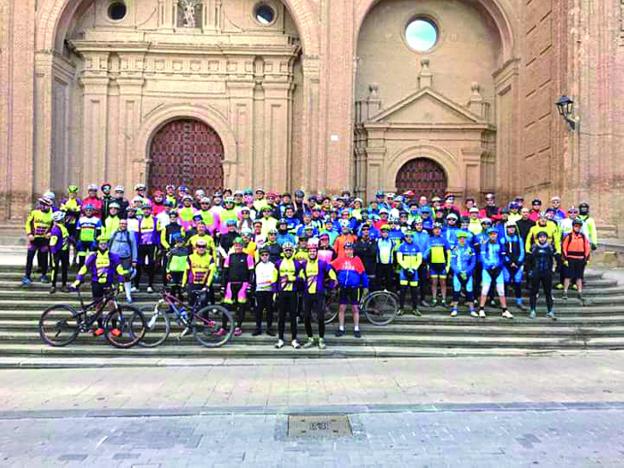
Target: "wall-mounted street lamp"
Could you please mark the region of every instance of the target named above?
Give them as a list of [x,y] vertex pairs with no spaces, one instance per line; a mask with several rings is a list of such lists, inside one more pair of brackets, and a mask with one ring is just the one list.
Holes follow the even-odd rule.
[[559,113],[563,118],[566,122],[570,130],[575,132],[577,123],[576,119],[574,115],[574,101],[566,95],[562,95],[559,99],[555,104],[557,106]]

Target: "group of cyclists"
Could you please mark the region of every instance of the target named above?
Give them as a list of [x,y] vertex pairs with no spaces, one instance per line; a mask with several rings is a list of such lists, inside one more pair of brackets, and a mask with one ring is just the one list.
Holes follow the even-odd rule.
[[[23,286],[32,284],[33,259],[37,256],[41,283],[51,283],[50,293],[79,286],[90,275],[93,299],[102,298],[106,289],[119,282],[129,303],[143,285],[147,293],[153,293],[156,276],[180,298],[187,292],[189,302],[198,296],[192,291],[207,290],[207,299],[215,303],[217,284],[223,289],[222,302],[234,314],[236,336],[240,335],[247,310],[255,312],[254,337],[264,332],[275,337],[273,322],[277,311],[277,349],[285,346],[286,320],[290,323],[290,343],[295,349],[301,346],[297,337],[297,318],[303,315],[307,339],[302,346],[325,348],[325,299],[328,290],[338,290],[339,322],[336,337],[345,335],[345,311],[351,307],[355,337],[360,339],[359,306],[362,295],[367,289],[392,291],[398,294],[400,313],[422,314],[421,308],[447,307],[451,317],[457,317],[462,303],[471,317],[486,318],[486,305],[496,306],[496,295],[504,318],[513,319],[506,297],[510,293],[518,310],[527,310],[523,300],[523,285],[529,288],[528,316],[534,320],[540,288],[546,301],[546,316],[555,320],[552,288],[562,289],[565,301],[572,286],[583,305],[583,271],[598,243],[596,227],[587,202],[563,210],[560,197],[552,197],[548,206],[536,198],[528,206],[521,195],[502,207],[492,193],[486,194],[484,207],[469,197],[458,207],[453,194],[430,198],[410,191],[400,194],[379,191],[369,203],[345,191],[340,196],[267,192],[261,188],[233,191],[228,189],[207,194],[204,190],[172,185],[150,192],[145,184],[135,184],[133,196],[127,197],[123,186],[89,184],[86,197],[80,199],[78,186],[70,185],[64,198],[58,199],[53,192],[44,193],[26,220],[28,247]],[[75,283],[68,285],[68,270],[72,264],[79,268]],[[318,338],[313,338],[312,317],[318,321]],[[96,336],[105,333],[101,326],[95,331]]]

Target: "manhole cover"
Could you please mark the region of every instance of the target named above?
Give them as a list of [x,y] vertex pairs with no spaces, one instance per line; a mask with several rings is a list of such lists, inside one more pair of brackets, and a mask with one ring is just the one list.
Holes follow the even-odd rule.
[[352,436],[352,428],[348,416],[344,415],[288,415],[288,436],[296,438],[322,438],[337,437]]

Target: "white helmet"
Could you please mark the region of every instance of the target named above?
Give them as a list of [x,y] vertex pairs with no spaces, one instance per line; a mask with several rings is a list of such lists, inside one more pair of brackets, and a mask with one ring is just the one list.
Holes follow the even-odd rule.
[[53,221],[57,222],[61,222],[65,217],[66,215],[64,211],[57,211],[53,213],[52,216]]

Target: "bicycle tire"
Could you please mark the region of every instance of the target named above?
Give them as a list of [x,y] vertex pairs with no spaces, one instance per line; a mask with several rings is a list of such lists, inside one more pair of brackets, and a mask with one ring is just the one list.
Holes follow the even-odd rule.
[[386,291],[377,291],[367,295],[362,302],[362,310],[367,320],[372,324],[376,326],[382,326],[387,325],[393,321],[398,313],[399,306],[398,301],[394,294]]
[[146,321],[146,329],[144,336],[139,342],[139,346],[150,348],[157,347],[167,340],[171,330],[171,325],[169,317],[167,313],[169,306],[168,304],[156,304],[153,306],[145,306],[140,309]]
[[[331,293],[326,295],[324,303],[325,314],[324,315],[324,320],[325,324],[329,324],[333,322],[337,318],[339,306],[338,302],[338,298],[337,294]],[[314,317],[314,321],[318,323],[318,317]]]
[[[57,304],[46,309],[41,315],[38,326],[39,330],[39,334],[43,342],[54,347],[62,347],[74,342],[80,332],[81,320],[76,310],[71,306],[64,304]],[[45,324],[48,320],[55,326],[56,336],[52,337],[48,334]],[[58,336],[61,331],[60,326],[62,325],[67,331],[69,336],[62,340],[58,340]],[[58,315],[53,317],[53,314]]]
[[[108,342],[113,346],[117,348],[126,349],[133,347],[142,340],[145,334],[147,326],[145,319],[140,309],[134,306],[125,304],[119,306],[115,309],[107,314],[104,322],[105,336]],[[115,327],[121,331],[120,336],[114,336],[112,332]]]
[[[234,320],[231,314],[224,306],[216,305],[209,305],[199,310],[193,317],[192,329],[195,339],[203,346],[209,348],[216,348],[221,347],[231,340],[234,332]],[[228,323],[225,332],[222,336],[217,335],[218,330],[222,327],[222,323],[224,319]]]

